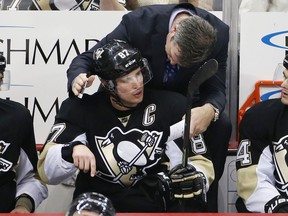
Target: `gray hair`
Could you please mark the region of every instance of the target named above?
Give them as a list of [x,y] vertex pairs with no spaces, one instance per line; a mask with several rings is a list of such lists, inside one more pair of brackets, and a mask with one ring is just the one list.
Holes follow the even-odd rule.
[[179,65],[185,67],[190,67],[194,64],[200,63],[206,59],[211,52],[214,46],[216,39],[216,31],[213,26],[204,19],[198,16],[194,15],[180,21],[175,32],[173,40],[175,44],[179,46],[180,50]]

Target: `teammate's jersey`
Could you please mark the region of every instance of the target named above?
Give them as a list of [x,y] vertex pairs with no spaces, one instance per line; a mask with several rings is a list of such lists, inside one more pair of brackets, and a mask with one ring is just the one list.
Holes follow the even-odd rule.
[[[85,143],[94,154],[96,159],[96,168],[97,172],[96,177],[91,178],[89,173],[80,172],[77,177],[76,184],[75,196],[87,191],[95,191],[103,194],[119,204],[128,193],[136,193],[136,183],[149,173],[156,173],[162,171],[160,167],[160,163],[165,154],[169,159],[172,167],[182,162],[182,144],[183,126],[180,132],[175,131],[170,133],[170,126],[180,121],[185,113],[186,98],[177,93],[145,90],[143,102],[136,108],[130,111],[119,112],[111,106],[110,97],[106,92],[98,92],[91,96],[86,95],[81,99],[74,97],[64,101],[56,117],[55,123],[48,138],[40,157],[40,162],[43,162],[43,166],[38,169],[42,178],[51,184],[58,184],[70,175],[76,171],[76,169],[73,164],[71,155],[67,156],[64,149],[70,147],[54,144],[80,141],[81,143]],[[208,160],[205,160],[207,149],[201,135],[199,136],[196,145],[199,158],[203,154],[201,162],[205,162],[212,163]],[[171,133],[178,134],[179,143],[172,141],[166,143],[169,136],[175,136]],[[207,178],[207,183],[211,184],[210,171]],[[136,200],[130,200],[130,202],[136,202]]]
[[[99,0],[47,0],[0,0],[0,9],[3,10],[93,10],[99,10]],[[124,0],[118,0],[118,2],[124,5],[126,1]]]
[[266,203],[276,196],[280,194],[288,198],[288,169],[287,164],[288,160],[288,156],[287,152],[288,148],[288,106],[283,105],[279,99],[273,99],[264,101],[255,105],[246,112],[240,125],[240,141],[237,154],[237,160],[236,164],[238,181],[237,184],[238,195],[243,199],[247,209],[253,212],[264,212],[264,207]]
[[38,158],[36,148],[32,118],[28,110],[22,105],[16,102],[0,99],[0,178],[0,212],[9,212],[15,208],[15,198],[20,194],[25,193],[30,195],[34,200],[36,208],[42,200],[47,197],[47,188],[34,178]]

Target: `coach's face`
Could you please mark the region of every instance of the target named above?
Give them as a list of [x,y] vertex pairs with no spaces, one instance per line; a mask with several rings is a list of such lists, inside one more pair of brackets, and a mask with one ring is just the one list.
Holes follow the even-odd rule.
[[284,80],[282,84],[281,85],[282,90],[281,95],[281,102],[286,105],[288,105],[288,71],[286,68],[283,72]]
[[166,38],[165,50],[168,58],[170,60],[170,64],[175,65],[175,64],[179,64],[179,60],[180,50],[179,46],[174,42],[173,38],[176,31],[176,27],[173,27],[168,34]]
[[116,87],[116,92],[120,99],[123,104],[124,105],[130,107],[134,107],[141,103],[143,99],[143,89],[144,91],[143,84],[143,76],[140,67],[127,74],[115,80],[117,84]]

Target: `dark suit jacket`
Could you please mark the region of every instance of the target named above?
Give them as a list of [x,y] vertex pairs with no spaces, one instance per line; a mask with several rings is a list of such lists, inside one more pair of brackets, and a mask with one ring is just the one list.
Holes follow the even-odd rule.
[[86,72],[94,74],[92,54],[94,50],[102,46],[107,43],[112,39],[120,39],[126,41],[131,45],[139,49],[143,57],[147,58],[153,73],[153,79],[147,84],[155,88],[167,89],[186,94],[188,82],[190,78],[200,65],[196,65],[191,68],[181,68],[177,74],[174,82],[171,86],[167,86],[162,82],[164,74],[165,62],[167,58],[165,50],[166,37],[168,33],[169,20],[172,12],[176,7],[181,7],[193,10],[195,14],[205,19],[213,26],[217,29],[217,40],[215,48],[209,58],[215,58],[219,64],[219,70],[215,75],[200,86],[200,95],[201,103],[210,102],[222,111],[224,110],[226,99],[226,63],[228,55],[229,27],[214,15],[204,10],[195,7],[191,4],[187,3],[178,4],[157,5],[141,7],[124,15],[121,22],[117,27],[90,50],[79,55],[73,60],[67,72],[68,80],[68,88],[71,96],[71,84],[74,78],[80,73]]

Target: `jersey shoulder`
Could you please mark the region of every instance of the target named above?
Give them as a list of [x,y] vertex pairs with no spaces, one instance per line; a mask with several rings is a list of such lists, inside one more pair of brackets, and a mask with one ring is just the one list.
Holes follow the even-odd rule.
[[244,114],[243,119],[250,118],[256,118],[254,119],[260,118],[268,120],[274,118],[279,112],[279,111],[283,109],[283,104],[282,104],[280,99],[276,98],[278,99],[272,99],[263,101],[258,103],[254,105],[246,111],[245,116]]
[[9,118],[13,120],[13,119],[17,120],[18,123],[19,119],[21,121],[25,119],[29,119],[32,118],[29,110],[25,106],[18,102],[10,100],[0,99],[0,111],[1,115],[5,116],[9,116]]
[[165,90],[160,90],[150,89],[150,88],[145,90],[145,95],[144,93],[145,100],[148,100],[155,101],[155,103],[162,104],[169,106],[182,105],[182,106],[186,104],[186,97],[179,93]]
[[247,110],[242,119],[240,123],[240,133],[245,131],[250,133],[251,134],[262,134],[271,130],[275,124],[278,118],[279,112],[280,114],[285,106],[282,104],[280,99],[271,99],[269,100],[263,101],[256,104]]
[[179,120],[181,120],[183,115],[185,114],[186,104],[186,97],[179,93],[165,90],[146,89],[144,95],[144,105],[151,104],[155,104],[157,108],[157,113],[161,116],[163,116],[159,118],[168,119],[173,119],[173,122]]

